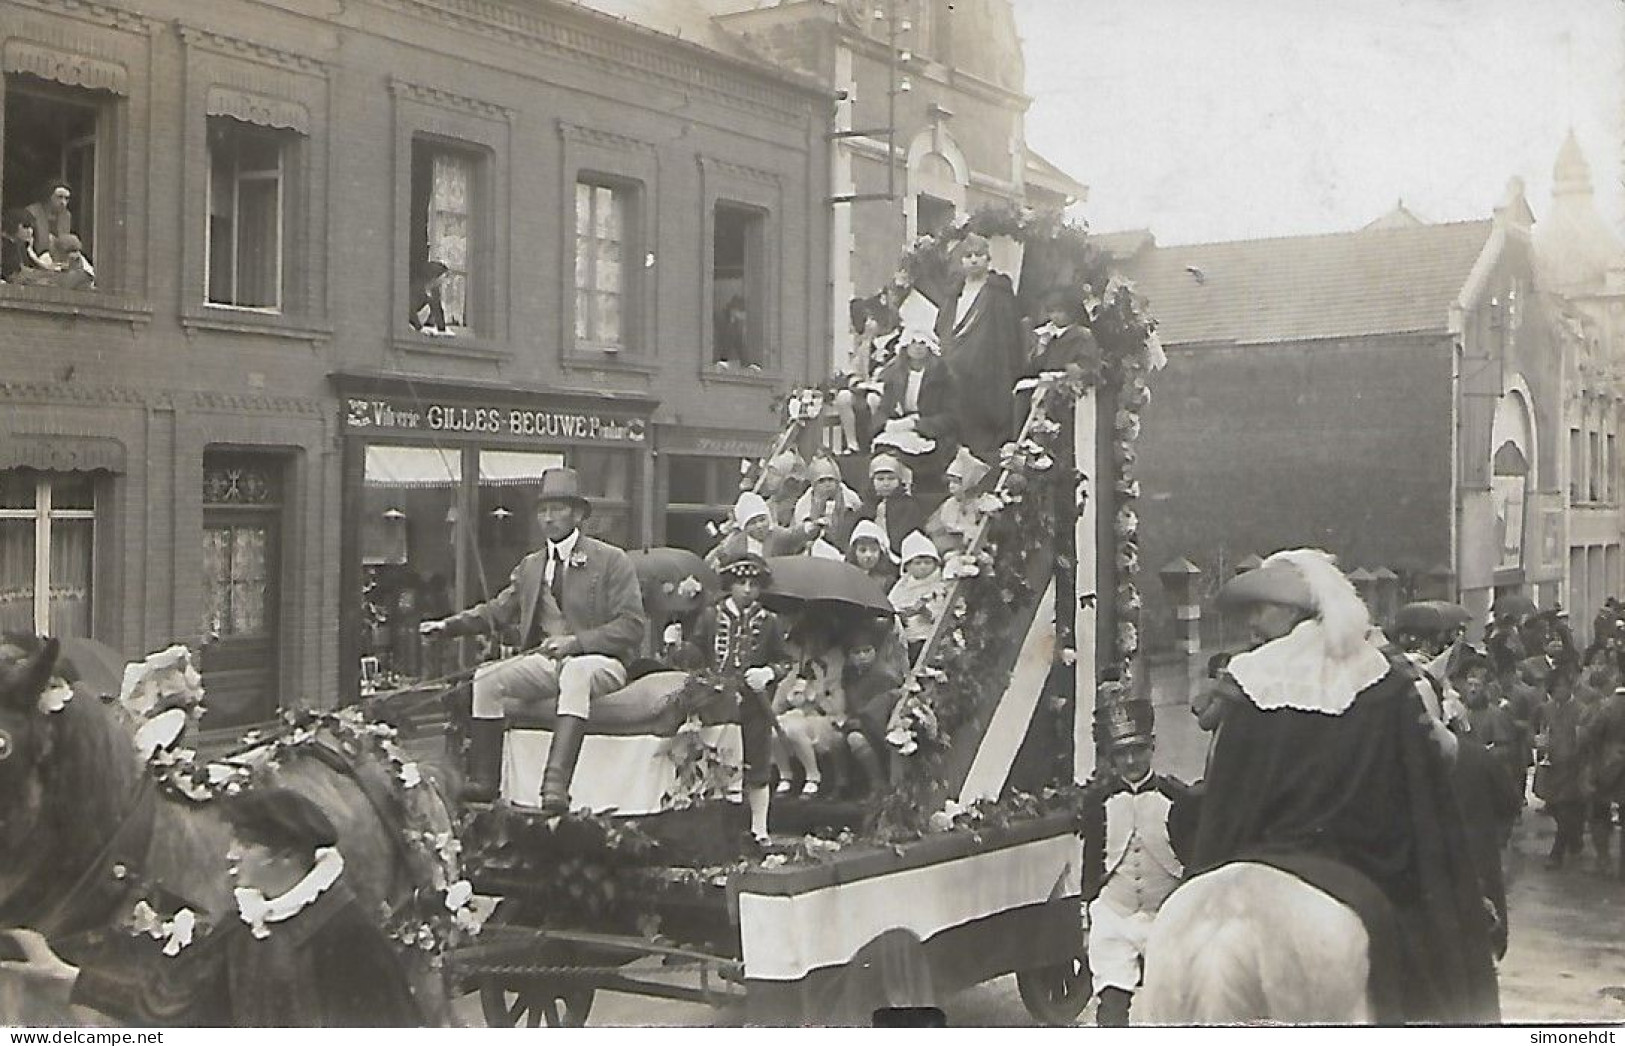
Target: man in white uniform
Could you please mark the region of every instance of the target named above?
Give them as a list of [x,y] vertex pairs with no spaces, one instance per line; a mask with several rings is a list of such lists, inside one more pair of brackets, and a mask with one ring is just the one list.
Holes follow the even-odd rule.
[[1085,787],[1082,815],[1083,855],[1083,897],[1087,904],[1088,956],[1094,988],[1100,997],[1095,1022],[1101,1026],[1127,1026],[1131,999],[1141,983],[1145,945],[1151,925],[1164,901],[1180,883],[1184,868],[1181,854],[1195,806],[1187,786],[1172,777],[1151,772],[1153,712],[1151,702],[1127,696],[1118,684],[1108,683],[1101,688],[1100,699],[1103,714],[1098,724],[1109,747],[1109,767]]

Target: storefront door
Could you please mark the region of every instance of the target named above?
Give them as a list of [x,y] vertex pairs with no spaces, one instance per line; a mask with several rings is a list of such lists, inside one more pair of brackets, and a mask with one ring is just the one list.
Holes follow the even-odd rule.
[[280,464],[275,458],[246,455],[210,455],[205,458],[204,478],[203,575],[204,627],[219,637],[203,654],[202,665],[208,710],[201,725],[207,730],[236,727],[273,718],[279,706],[279,635],[282,511]]

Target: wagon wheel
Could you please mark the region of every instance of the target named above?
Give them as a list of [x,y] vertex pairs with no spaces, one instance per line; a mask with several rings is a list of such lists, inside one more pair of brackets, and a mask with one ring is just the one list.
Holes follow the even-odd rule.
[[595,998],[595,989],[591,987],[576,987],[564,988],[532,982],[494,981],[480,985],[480,1002],[487,1027],[548,1027],[552,1028],[585,1026]]
[[1047,1026],[1071,1026],[1086,1007],[1092,995],[1092,983],[1086,955],[1081,953],[1062,963],[1017,973],[1018,993],[1029,1015]]

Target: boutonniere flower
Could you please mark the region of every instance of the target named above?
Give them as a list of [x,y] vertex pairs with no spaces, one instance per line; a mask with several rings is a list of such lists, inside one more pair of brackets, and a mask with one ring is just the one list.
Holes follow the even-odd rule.
[[586,566],[588,561],[587,556],[582,552],[578,551],[574,551],[567,560],[568,566],[572,568],[578,568]]
[[59,677],[52,676],[47,687],[39,696],[37,700],[37,706],[40,713],[51,714],[62,711],[73,697],[73,692],[70,686]]
[[703,583],[695,576],[689,575],[678,584],[676,590],[677,594],[685,599],[692,599],[698,596],[703,590]]

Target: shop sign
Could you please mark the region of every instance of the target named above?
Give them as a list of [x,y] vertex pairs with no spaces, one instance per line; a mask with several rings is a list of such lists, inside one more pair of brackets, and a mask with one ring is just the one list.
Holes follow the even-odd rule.
[[645,419],[568,410],[530,409],[414,401],[410,403],[381,398],[347,397],[343,423],[346,434],[373,433],[393,436],[420,433],[426,436],[489,437],[529,440],[541,443],[642,443],[647,436]]

